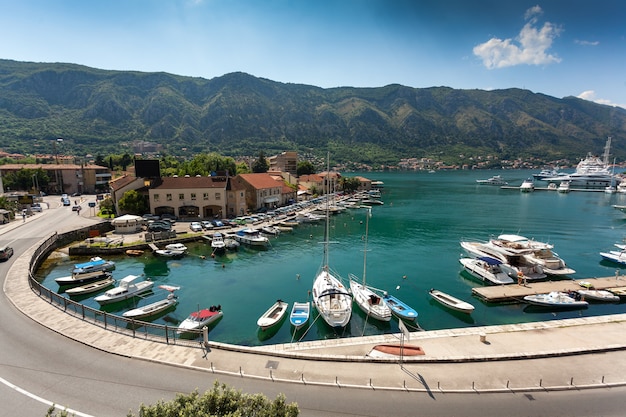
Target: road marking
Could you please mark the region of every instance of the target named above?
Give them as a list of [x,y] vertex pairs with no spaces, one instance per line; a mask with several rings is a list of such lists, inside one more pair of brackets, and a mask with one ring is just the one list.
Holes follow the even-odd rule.
[[94,416],[61,406],[33,394],[19,387],[0,377],[0,382],[12,389],[37,401],[50,406],[54,406],[57,410],[65,411],[72,415],[83,417],[94,417]]

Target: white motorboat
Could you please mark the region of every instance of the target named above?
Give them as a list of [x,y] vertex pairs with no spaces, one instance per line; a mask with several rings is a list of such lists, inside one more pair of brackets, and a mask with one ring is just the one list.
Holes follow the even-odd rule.
[[159,249],[154,252],[154,253],[159,256],[164,257],[177,258],[182,257],[186,255],[186,251],[175,250],[165,249]]
[[364,266],[362,283],[360,283],[357,277],[353,274],[349,274],[350,291],[355,302],[367,316],[382,321],[390,321],[392,315],[391,310],[383,298],[366,285],[367,246],[368,241],[369,219],[371,216],[371,210],[369,207],[366,216],[366,230],[364,242]]
[[259,230],[254,229],[250,228],[246,228],[235,233],[233,237],[240,243],[243,244],[256,247],[265,247],[269,245],[269,240],[267,237],[260,234]]
[[536,180],[545,180],[548,178],[558,177],[560,176],[569,175],[566,173],[558,171],[558,169],[554,168],[552,169],[542,169],[539,173],[535,174],[533,174],[533,178]]
[[521,192],[533,192],[534,190],[534,181],[530,178],[523,181],[519,188]]
[[461,246],[470,257],[489,257],[497,259],[503,263],[499,267],[515,280],[520,276],[529,281],[534,281],[547,278],[541,267],[535,264],[531,264],[523,257],[517,254],[504,254],[489,242],[483,242],[461,241]]
[[581,300],[577,300],[566,293],[554,291],[546,294],[540,294],[528,295],[523,298],[526,302],[533,305],[566,309],[567,308],[586,308],[589,304],[585,301]]
[[120,280],[118,286],[107,291],[103,294],[94,298],[95,301],[102,305],[131,298],[151,290],[154,284],[152,281],[147,280],[139,281],[141,277],[136,275],[128,275]]
[[211,242],[212,253],[217,254],[221,254],[225,252],[226,248],[226,244],[223,237],[222,233],[218,232],[216,232],[212,235]]
[[429,292],[430,296],[435,300],[446,307],[451,309],[457,311],[470,314],[474,310],[474,306],[468,303],[450,295],[443,292],[432,288]]
[[100,271],[96,271],[78,274],[74,273],[69,276],[65,276],[54,279],[59,286],[72,286],[85,284],[96,281],[100,281],[111,276],[112,273],[101,270]]
[[607,290],[583,289],[577,291],[580,296],[582,300],[588,301],[605,302],[620,302],[620,297]]
[[[351,296],[341,282],[339,278],[332,273],[328,263],[329,247],[329,213],[326,209],[325,220],[325,230],[323,246],[323,257],[322,264],[314,280],[312,288],[312,297],[314,305],[325,322],[332,327],[345,327],[350,320],[352,309],[352,301]],[[325,205],[328,209],[328,198]]]
[[305,325],[308,322],[310,314],[310,304],[308,301],[303,303],[301,302],[294,302],[290,315],[289,319],[292,326],[296,329],[298,329]]
[[591,188],[607,187],[619,181],[610,170],[609,165],[609,158],[611,142],[611,137],[609,137],[606,143],[602,159],[590,153],[582,160],[578,164],[574,173],[570,174],[561,175],[545,178],[546,181],[555,182],[569,181],[572,187]]
[[570,182],[568,181],[561,181],[557,189],[558,192],[561,193],[569,193],[570,189]]
[[177,329],[177,333],[180,334],[193,330],[200,329],[206,326],[209,326],[219,320],[223,315],[220,305],[192,312],[183,322],[181,322]]
[[282,321],[285,316],[288,309],[289,304],[279,299],[257,320],[257,325],[263,330],[265,330],[276,325]]
[[492,185],[499,186],[508,185],[508,182],[503,179],[500,175],[495,175],[487,179],[480,179],[476,180],[477,183],[483,185]]
[[167,310],[178,304],[178,299],[174,293],[170,293],[166,298],[150,304],[143,306],[141,306],[123,313],[123,317],[133,319],[140,319],[149,317],[154,316]]
[[88,262],[76,264],[74,265],[74,269],[72,270],[72,274],[81,274],[100,271],[111,271],[115,269],[115,263],[112,261],[105,260],[100,257],[92,257]]
[[165,249],[167,250],[176,251],[180,251],[185,252],[189,249],[182,243],[173,243],[165,246]]
[[271,226],[267,225],[268,226],[262,226],[260,230],[261,233],[273,236],[279,235],[281,231],[279,228],[275,226]]
[[502,263],[500,260],[490,257],[479,257],[477,258],[460,258],[459,261],[467,272],[476,278],[483,281],[487,281],[493,284],[500,285],[514,283],[513,278],[501,268]]
[[66,290],[65,293],[71,296],[75,296],[93,293],[104,289],[114,284],[115,282],[111,275],[107,275],[104,279],[97,281],[93,282]]
[[600,254],[605,260],[617,263],[624,265],[626,265],[626,251],[611,251],[607,252],[600,252]]

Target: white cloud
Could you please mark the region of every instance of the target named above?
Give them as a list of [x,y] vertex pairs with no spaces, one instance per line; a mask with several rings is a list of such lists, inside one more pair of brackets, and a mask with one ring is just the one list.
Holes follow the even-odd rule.
[[605,105],[621,107],[626,109],[626,104],[617,104],[609,100],[595,97],[597,96],[594,90],[586,90],[579,94],[577,97],[584,100],[591,101],[596,103]]
[[577,44],[585,46],[595,46],[599,45],[599,41],[594,41],[578,40],[573,41]]
[[551,47],[554,39],[560,35],[561,27],[546,21],[541,28],[537,27],[537,16],[543,12],[539,6],[534,6],[526,11],[525,17],[527,22],[523,27],[515,40],[494,38],[473,48],[473,54],[481,58],[487,69],[502,68],[524,64],[529,65],[542,65],[558,63],[562,60],[555,55],[546,53]]

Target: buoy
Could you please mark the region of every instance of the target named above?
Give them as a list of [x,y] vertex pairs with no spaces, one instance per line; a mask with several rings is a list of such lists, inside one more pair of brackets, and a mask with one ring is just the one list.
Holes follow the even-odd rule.
[[405,275],[403,275],[403,279],[406,279],[408,277]]
[[396,290],[399,290],[400,288],[399,284],[396,288]]
[[211,253],[211,257],[214,258],[215,258],[215,254],[213,253]]
[[296,274],[296,277],[299,281],[300,277],[300,274]]
[[225,268],[225,264],[222,264],[222,268]]

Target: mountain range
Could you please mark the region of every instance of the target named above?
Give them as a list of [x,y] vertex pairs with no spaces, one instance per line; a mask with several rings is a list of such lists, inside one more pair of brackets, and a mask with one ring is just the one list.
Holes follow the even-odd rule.
[[181,76],[165,73],[101,70],[73,64],[22,62],[0,59],[0,148],[6,152],[26,154],[60,152],[77,155],[133,153],[133,142],[146,141],[158,144],[164,153],[183,156],[203,152],[217,152],[229,156],[255,155],[262,151],[267,155],[289,150],[323,155],[329,150],[337,162],[352,161],[373,164],[392,164],[406,157],[434,157],[451,162],[461,157],[493,155],[497,158],[534,158],[547,161],[568,158],[575,161],[589,152],[600,154],[608,135],[613,137],[613,154],[623,160],[626,155],[626,110],[571,97],[558,98],[517,88],[501,90],[463,90],[446,87],[414,88],[396,84],[375,88],[321,88],[309,85],[281,83],[239,72],[208,79]]

